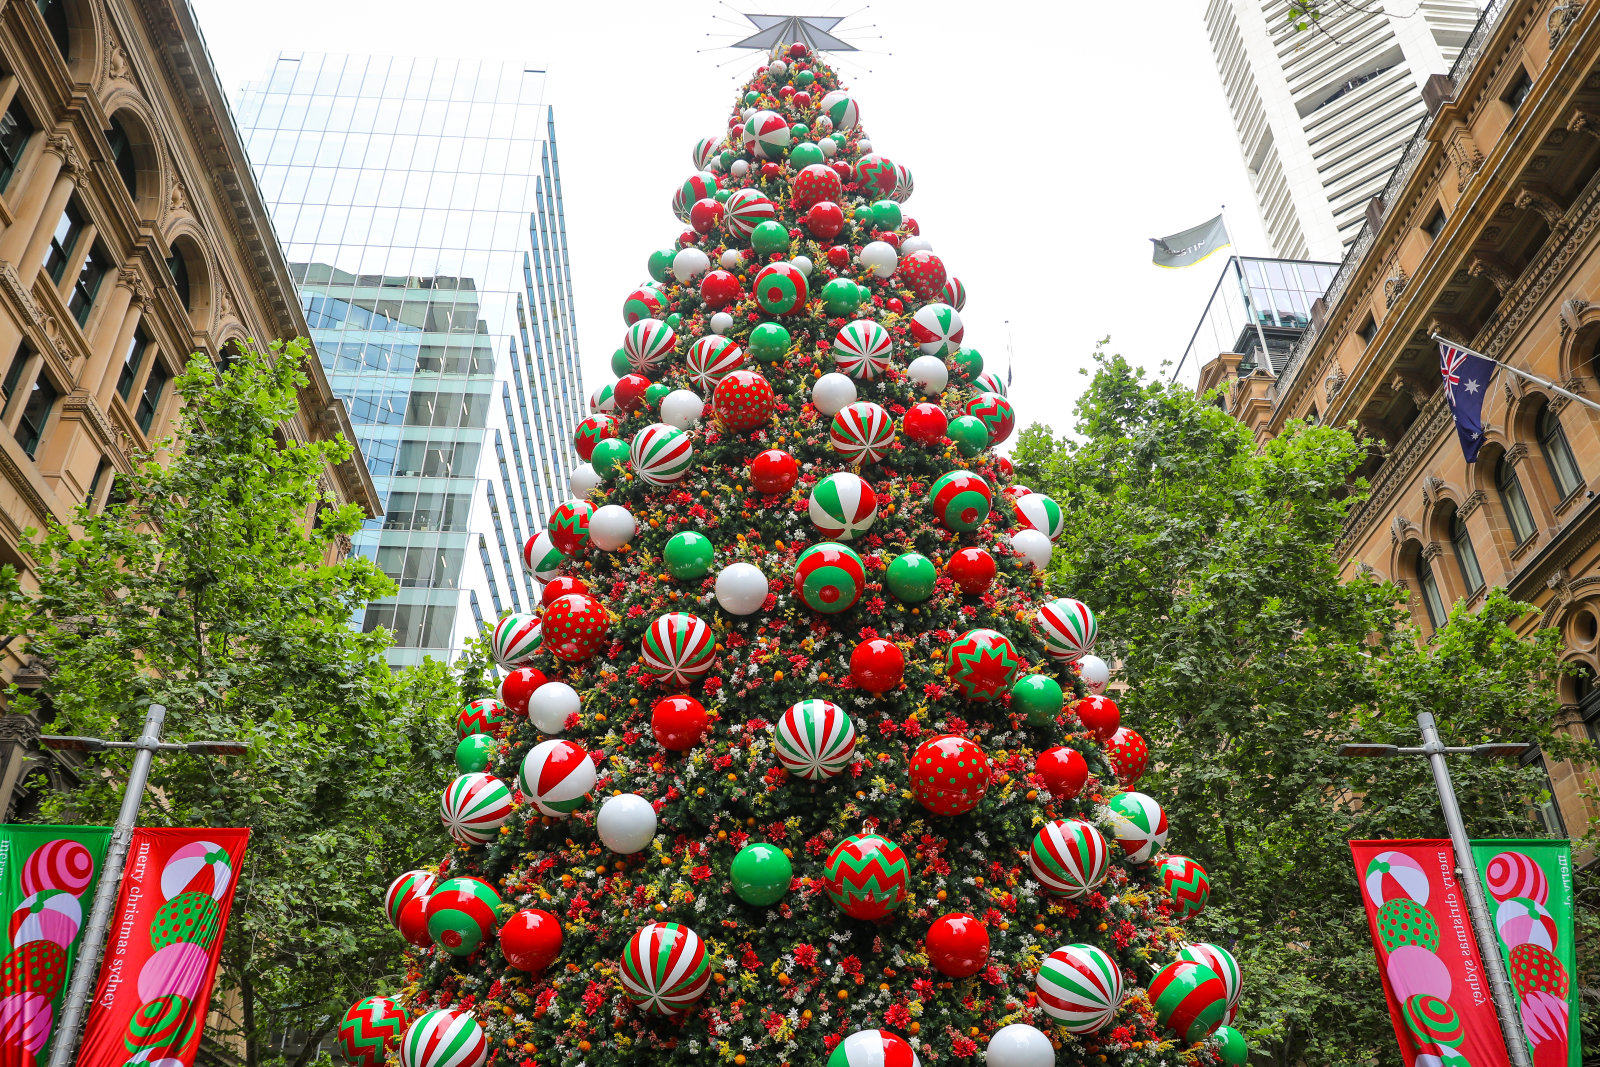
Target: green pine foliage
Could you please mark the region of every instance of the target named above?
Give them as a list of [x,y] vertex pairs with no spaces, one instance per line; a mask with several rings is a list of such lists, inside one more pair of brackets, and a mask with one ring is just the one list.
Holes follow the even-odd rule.
[[[337,545],[361,525],[356,505],[337,505],[319,485],[325,470],[352,455],[345,441],[286,440],[278,429],[295,414],[308,346],[298,341],[263,352],[250,347],[221,372],[197,355],[176,383],[184,404],[177,432],[133,474],[120,480],[112,503],[98,515],[80,508],[74,526],[53,525],[26,548],[37,566],[38,589],[17,600],[30,652],[49,666],[49,679],[39,696],[14,695],[17,704],[52,713],[50,731],[113,738],[137,737],[149,704],[166,704],[168,740],[237,738],[250,747],[240,758],[158,754],[141,818],[143,825],[250,827],[251,835],[226,941],[217,1004],[239,997],[214,1038],[243,1040],[252,1065],[276,1060],[271,1042],[288,1030],[327,1035],[359,992],[396,987],[404,966],[381,912],[382,885],[408,863],[416,838],[437,826],[434,806],[447,750],[440,733],[462,695],[462,680],[438,663],[393,675],[381,658],[388,632],[360,633],[348,624],[354,609],[394,588],[368,559],[342,557]],[[119,805],[129,757],[114,752],[88,759],[74,791],[46,798],[44,821],[111,823]]]
[[[1038,425],[1024,432],[1015,455],[1019,480],[1058,498],[1069,521],[1052,563],[1051,584],[1081,597],[1100,613],[1103,650],[1129,688],[1121,706],[1157,754],[1141,787],[1164,799],[1174,830],[1169,846],[1222,873],[1193,934],[1233,949],[1246,976],[1241,1025],[1262,1063],[1352,1065],[1394,1061],[1395,1046],[1347,840],[1447,836],[1428,766],[1420,759],[1350,760],[1333,754],[1347,740],[1418,745],[1417,712],[1432,711],[1448,744],[1536,740],[1549,760],[1593,757],[1590,746],[1554,729],[1560,640],[1553,630],[1528,631],[1529,609],[1496,589],[1471,611],[1459,606],[1437,635],[1417,633],[1402,589],[1342,570],[1332,546],[1366,487],[1352,479],[1366,452],[1344,428],[1296,425],[1258,449],[1248,430],[1209,401],[1146,379],[1119,357],[1102,356],[1078,409],[1077,437],[1055,441]],[[1477,837],[1547,837],[1532,805],[1549,800],[1543,768],[1456,758],[1451,763],[1469,832]],[[1580,929],[1580,969],[1593,976],[1594,934]],[[1592,876],[1579,875],[1579,894],[1592,893]]]

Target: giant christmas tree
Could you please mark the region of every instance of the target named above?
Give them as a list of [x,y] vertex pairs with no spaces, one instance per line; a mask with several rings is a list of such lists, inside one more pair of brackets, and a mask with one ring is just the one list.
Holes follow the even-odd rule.
[[1138,733],[1120,726],[1088,606],[1047,592],[1042,572],[1063,519],[1056,502],[1012,483],[1010,463],[993,451],[1014,429],[1005,382],[963,338],[964,291],[905,212],[912,176],[866,140],[856,104],[827,62],[798,44],[779,52],[748,81],[721,137],[702,140],[672,208],[689,229],[647,261],[652,280],[626,297],[624,343],[576,438],[586,464],[524,559],[544,585],[542,613],[501,619],[493,650],[509,671],[498,699],[475,700],[460,715],[459,776],[441,801],[442,822],[457,843],[436,866],[401,876],[387,893],[388,914],[416,950],[404,991],[355,1004],[340,1033],[352,1061],[409,1065],[728,1064],[767,1067],[903,1067],[910,1064],[1242,1063],[1244,1039],[1230,1027],[1241,979],[1225,948],[1185,942],[1180,922],[1203,908],[1209,883],[1198,863],[1162,852],[1168,825],[1156,800],[1132,790],[1148,756]]

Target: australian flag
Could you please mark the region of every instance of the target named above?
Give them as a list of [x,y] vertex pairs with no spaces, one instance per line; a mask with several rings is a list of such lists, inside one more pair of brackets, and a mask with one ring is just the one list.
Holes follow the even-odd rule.
[[1447,398],[1450,403],[1459,440],[1467,463],[1475,461],[1483,441],[1482,410],[1489,382],[1496,366],[1495,361],[1472,351],[1440,341],[1441,371]]

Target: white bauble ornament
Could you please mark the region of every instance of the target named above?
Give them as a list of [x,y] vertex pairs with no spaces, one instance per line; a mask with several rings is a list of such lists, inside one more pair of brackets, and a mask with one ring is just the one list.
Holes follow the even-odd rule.
[[760,569],[747,562],[736,562],[726,567],[719,573],[715,583],[715,594],[720,606],[731,614],[743,616],[751,614],[761,608],[769,593],[769,581]]
[[819,411],[830,417],[834,415],[857,399],[857,392],[853,381],[843,373],[831,372],[821,376],[814,384],[812,390],[812,401]]
[[818,146],[825,158],[831,158],[838,152],[838,144],[830,137],[826,137],[818,142]]
[[698,247],[690,246],[679,250],[673,258],[672,271],[679,282],[686,283],[710,269],[710,260],[708,255]]
[[569,479],[569,486],[573,497],[577,499],[585,499],[594,489],[599,487],[602,481],[598,473],[590,463],[583,463],[574,469]]
[[787,74],[788,68],[787,62],[783,60],[774,60],[768,67],[769,72],[778,78],[782,78]]
[[863,155],[870,154],[872,150],[871,142],[864,138],[858,141],[858,150]]
[[743,178],[748,174],[750,167],[748,161],[741,159],[737,159],[732,162],[729,169],[733,177],[738,178]]
[[719,264],[724,270],[737,271],[743,264],[743,255],[739,249],[727,249],[719,256]]
[[724,312],[717,312],[711,317],[710,324],[712,332],[720,336],[725,336],[729,330],[733,329],[735,323],[731,314]]
[[791,264],[804,275],[809,277],[813,269],[813,263],[807,256],[797,256],[790,260]]
[[602,804],[597,814],[595,823],[597,836],[606,847],[615,853],[626,855],[638,853],[648,846],[656,833],[657,819],[653,806],[646,798],[634,793],[625,793],[607,798]]
[[1014,531],[1010,538],[1012,547],[1024,557],[1035,570],[1041,570],[1048,566],[1052,552],[1052,545],[1047,535],[1032,529]]
[[700,420],[705,407],[705,401],[691,390],[677,389],[669,393],[661,402],[660,415],[663,422],[680,429],[688,429]]
[[892,245],[882,241],[871,241],[863,247],[858,257],[861,265],[872,270],[877,278],[889,278],[895,271],[899,257]]
[[597,509],[590,517],[590,541],[596,547],[604,551],[615,551],[631,541],[637,530],[636,521],[630,512],[622,505],[608,504]]
[[1093,694],[1103,694],[1109,682],[1109,667],[1105,660],[1093,654],[1084,654],[1078,662],[1080,676],[1086,687]]
[[949,377],[947,365],[938,357],[923,355],[912,360],[907,369],[909,378],[920,387],[924,395],[931,397],[939,396],[948,384]]
[[749,107],[743,107],[740,111],[741,120],[747,120],[754,114],[756,109]]
[[928,238],[918,235],[903,240],[900,244],[900,254],[907,254],[917,251],[932,251],[932,245]]
[[720,173],[722,169],[722,163],[719,155],[710,158],[702,169],[715,173]]
[[1048,1037],[1038,1029],[1026,1023],[1015,1023],[1003,1027],[994,1033],[987,1045],[985,1055],[986,1067],[1053,1067],[1056,1061],[1054,1050]]
[[541,733],[553,735],[559,734],[564,730],[567,719],[581,710],[581,700],[575,689],[564,682],[548,682],[536,689],[529,698],[528,709],[529,720]]

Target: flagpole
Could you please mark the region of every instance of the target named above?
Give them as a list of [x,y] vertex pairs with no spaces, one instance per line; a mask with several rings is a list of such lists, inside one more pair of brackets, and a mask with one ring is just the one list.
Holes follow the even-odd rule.
[[1226,218],[1226,205],[1222,204],[1219,211],[1224,231],[1229,243],[1235,250],[1230,256],[1240,289],[1246,312],[1254,327],[1262,352],[1262,364],[1267,374],[1271,377],[1276,378],[1265,334],[1258,317],[1254,312],[1247,283],[1243,273],[1237,245],[1233,242]]
[[1600,413],[1600,403],[1587,399],[1544,378],[1451,341],[1434,332],[1430,337],[1438,343],[1452,347],[1486,360],[1519,376],[1540,385],[1565,398],[1583,405]]

